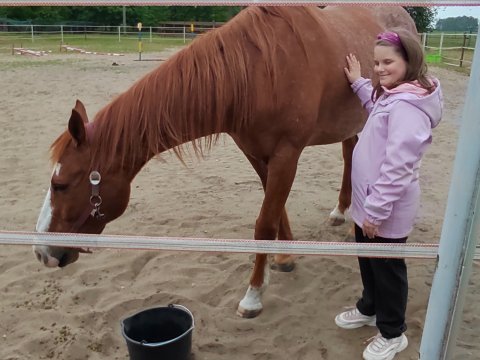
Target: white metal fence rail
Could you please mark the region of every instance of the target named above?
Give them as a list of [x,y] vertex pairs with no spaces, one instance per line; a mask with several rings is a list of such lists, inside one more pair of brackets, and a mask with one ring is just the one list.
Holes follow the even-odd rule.
[[213,22],[212,25],[184,25],[149,27],[143,27],[141,33],[136,27],[128,26],[112,26],[72,25],[12,25],[0,24],[0,45],[10,41],[11,42],[33,43],[43,39],[55,39],[63,43],[67,40],[90,39],[99,39],[108,36],[115,36],[119,42],[126,40],[137,40],[140,34],[143,41],[148,41],[152,42],[158,38],[175,40],[182,39],[184,43],[192,39],[197,35],[217,27]]
[[[12,231],[0,231],[0,245],[47,245],[83,248],[107,248],[148,250],[189,251],[216,252],[248,253],[287,254],[300,255],[355,256],[390,258],[436,259],[438,255],[438,244],[407,243],[409,244],[373,243],[363,244],[351,242],[331,242],[268,240],[234,239],[179,238],[119,235],[101,235],[66,233],[43,233]],[[476,249],[474,259],[480,261],[480,249]]]

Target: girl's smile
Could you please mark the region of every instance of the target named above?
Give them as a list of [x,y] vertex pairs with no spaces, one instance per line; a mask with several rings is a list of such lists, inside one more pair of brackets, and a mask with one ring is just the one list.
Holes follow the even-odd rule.
[[396,86],[405,79],[405,77],[407,70],[407,64],[403,57],[395,51],[394,47],[377,45],[374,49],[374,71],[379,77],[380,84],[388,89],[390,89]]

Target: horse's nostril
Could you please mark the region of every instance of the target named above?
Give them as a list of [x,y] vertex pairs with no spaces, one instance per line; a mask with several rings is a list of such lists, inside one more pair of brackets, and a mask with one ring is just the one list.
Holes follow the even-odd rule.
[[66,266],[68,263],[68,255],[66,252],[60,259],[58,266],[61,268]]

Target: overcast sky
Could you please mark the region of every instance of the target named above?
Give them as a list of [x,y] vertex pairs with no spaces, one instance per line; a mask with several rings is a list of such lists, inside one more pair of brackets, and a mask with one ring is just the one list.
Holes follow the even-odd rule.
[[480,19],[480,6],[450,6],[448,7],[438,7],[438,11],[437,18],[442,19],[450,17],[466,16],[470,16]]

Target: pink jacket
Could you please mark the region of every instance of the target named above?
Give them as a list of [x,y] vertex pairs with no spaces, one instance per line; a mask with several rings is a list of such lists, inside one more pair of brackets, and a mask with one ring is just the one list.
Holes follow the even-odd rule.
[[436,87],[433,93],[422,97],[413,91],[409,92],[391,91],[385,92],[374,104],[371,100],[372,87],[371,80],[360,78],[350,86],[359,97],[364,107],[370,114],[353,153],[352,178],[352,201],[350,213],[355,223],[361,227],[365,219],[379,226],[378,235],[387,238],[399,238],[408,236],[412,229],[419,205],[420,191],[418,178],[421,159],[432,139],[431,129],[438,125],[441,119],[443,104],[441,88],[438,79],[432,79]]

